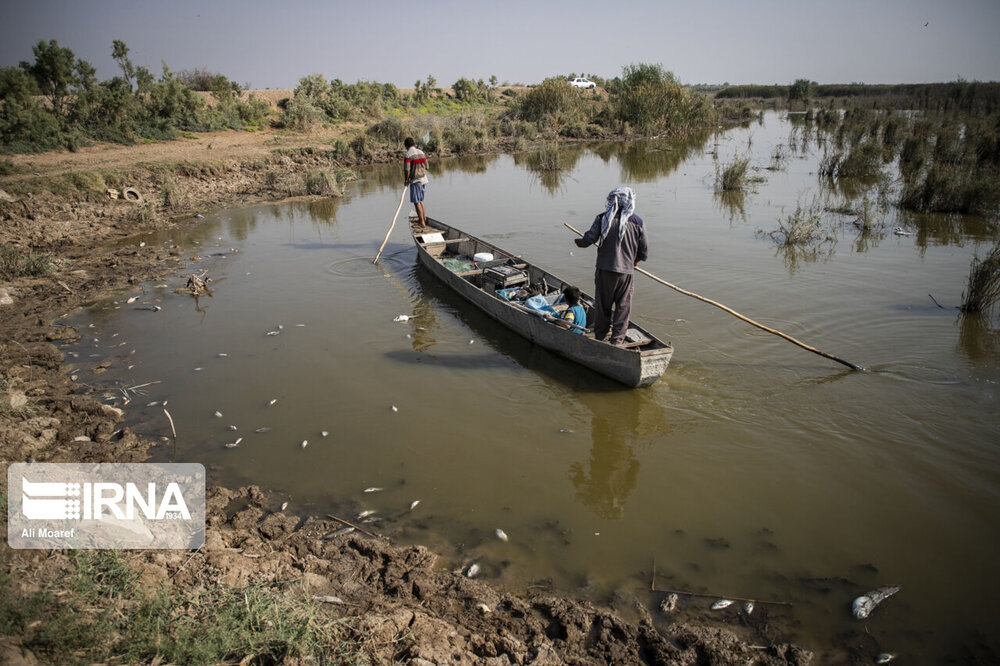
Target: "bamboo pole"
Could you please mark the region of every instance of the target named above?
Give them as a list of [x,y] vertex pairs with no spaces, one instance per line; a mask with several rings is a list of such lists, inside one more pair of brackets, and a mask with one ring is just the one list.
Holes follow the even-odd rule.
[[408,190],[408,186],[404,186],[400,201],[392,220],[391,224],[379,249],[372,263],[376,264],[386,244],[393,229],[397,217],[403,205],[406,194]]
[[[864,371],[865,368],[808,345],[782,332],[759,323],[720,303],[686,290],[668,282],[645,270],[636,266],[634,270],[678,292],[717,307],[743,321],[772,334],[782,338],[806,350],[824,357],[858,371]],[[563,224],[581,237],[584,234],[567,223]]]

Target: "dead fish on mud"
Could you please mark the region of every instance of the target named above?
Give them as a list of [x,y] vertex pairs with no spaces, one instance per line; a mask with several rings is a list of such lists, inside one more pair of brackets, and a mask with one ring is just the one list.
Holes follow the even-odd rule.
[[751,615],[756,605],[752,602],[745,602],[742,607],[743,610],[746,615]]
[[714,610],[719,610],[724,609],[728,607],[733,604],[732,600],[725,599],[721,599],[712,604],[711,609]]
[[472,563],[466,570],[464,575],[469,578],[475,578],[480,573],[481,569],[477,563]]
[[320,540],[328,540],[336,538],[344,535],[349,534],[355,531],[355,527],[343,527],[325,535]]
[[327,603],[342,605],[346,603],[340,598],[336,596],[321,596],[313,595],[311,598],[316,601]]
[[902,588],[899,586],[887,586],[876,589],[858,597],[853,601],[852,612],[855,618],[859,619],[863,619],[867,618],[877,605],[886,599],[898,592]]

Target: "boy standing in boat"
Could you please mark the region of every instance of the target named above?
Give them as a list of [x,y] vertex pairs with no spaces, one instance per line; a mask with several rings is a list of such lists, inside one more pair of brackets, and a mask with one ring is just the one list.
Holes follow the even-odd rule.
[[404,183],[410,186],[410,202],[414,205],[421,226],[426,226],[426,216],[424,204],[425,186],[428,182],[426,166],[427,162],[425,153],[416,147],[414,139],[407,136],[404,142],[406,150],[404,158]]
[[639,262],[647,259],[647,238],[642,219],[635,214],[635,194],[631,188],[619,187],[608,194],[605,212],[596,216],[591,228],[580,238],[575,239],[576,246],[583,248],[598,243],[595,279],[595,309],[594,334],[596,339],[603,340],[611,332],[610,343],[616,345],[622,345],[628,328],[633,288],[634,268]]

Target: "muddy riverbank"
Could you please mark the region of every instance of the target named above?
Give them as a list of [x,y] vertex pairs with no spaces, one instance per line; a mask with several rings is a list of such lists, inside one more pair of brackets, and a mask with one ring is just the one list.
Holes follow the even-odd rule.
[[[184,619],[210,624],[218,614],[208,602],[179,607],[177,602],[261,587],[274,591],[313,613],[353,651],[351,659],[377,662],[442,663],[810,663],[811,652],[782,642],[781,631],[764,620],[723,627],[692,623],[630,599],[618,599],[612,609],[558,595],[552,589],[501,590],[440,566],[430,550],[357,534],[322,540],[340,525],[327,517],[300,515],[256,487],[232,489],[213,487],[209,478],[207,544],[199,551],[144,551],[116,554],[115,563],[128,571],[129,590],[90,598],[65,581],[79,580],[81,558],[73,552],[3,550],[5,595],[6,623],[0,649],[4,662],[103,661],[126,653],[141,661],[152,661],[165,647],[152,646],[138,655],[125,651],[126,636],[120,633],[94,644],[57,637],[67,618],[106,618],[110,612],[128,616],[149,596],[164,594],[176,603],[158,630],[169,639]],[[197,223],[197,214],[287,197],[293,183],[312,171],[337,167],[308,151],[256,154],[267,139],[229,132],[197,139],[201,149],[185,155],[183,168],[170,153],[178,144],[163,144],[163,155],[150,162],[149,147],[92,147],[79,156],[20,156],[13,160],[16,173],[0,179],[6,195],[0,203],[0,243],[21,253],[50,256],[51,269],[45,274],[12,278],[0,283],[0,453],[3,462],[134,462],[144,460],[154,443],[121,426],[123,413],[78,390],[56,345],[82,333],[60,323],[60,317],[114,290],[156,279],[180,276],[193,257],[175,249],[142,245],[136,238],[144,233]],[[322,646],[310,653],[302,646],[266,651],[248,645],[223,657],[236,662],[300,661],[319,654],[337,660]],[[108,198],[112,183],[85,178],[85,186],[49,187],[81,173],[96,173],[112,163],[125,184],[141,194],[142,202]],[[45,591],[47,604],[32,603]]]

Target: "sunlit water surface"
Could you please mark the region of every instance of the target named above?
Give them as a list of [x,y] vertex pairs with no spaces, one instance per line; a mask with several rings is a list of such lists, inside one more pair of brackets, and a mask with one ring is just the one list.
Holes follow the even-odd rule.
[[[604,602],[620,591],[634,594],[656,614],[663,593],[649,591],[655,565],[656,587],[793,603],[793,607],[759,604],[751,622],[768,622],[835,662],[851,646],[864,655],[895,651],[912,663],[997,655],[1000,529],[1000,357],[996,332],[956,314],[972,257],[992,244],[996,228],[976,219],[913,217],[888,212],[883,231],[860,238],[849,215],[825,215],[837,239],[810,251],[784,252],[766,235],[799,204],[825,197],[831,205],[860,202],[823,187],[815,172],[821,153],[807,130],[773,114],[766,121],[686,146],[659,144],[600,145],[563,151],[568,171],[538,175],[510,156],[434,162],[427,203],[428,214],[511,250],[592,291],[593,251],[577,249],[563,222],[585,229],[617,184],[633,186],[652,241],[647,270],[872,371],[855,373],[644,278],[637,278],[634,317],[677,349],[663,380],[648,389],[626,390],[517,339],[463,303],[419,267],[404,222],[398,224],[377,267],[371,263],[400,197],[398,167],[371,168],[340,200],[262,206],[210,215],[199,226],[145,242],[181,245],[213,279],[214,296],[195,299],[173,293],[182,275],[96,304],[72,319],[87,335],[68,349],[81,368],[112,355],[118,360],[104,376],[81,372],[81,380],[105,389],[121,405],[121,388],[151,383],[128,404],[128,423],[158,437],[170,432],[159,401],[168,401],[179,439],[156,450],[155,459],[203,462],[218,485],[257,484],[287,496],[291,510],[349,517],[369,508],[384,520],[369,527],[438,549],[452,568],[478,561],[488,579],[519,589],[542,584]],[[745,154],[764,180],[737,200],[714,195],[715,169]],[[861,623],[850,616],[852,598],[890,583],[904,588]],[[712,599],[694,597],[685,608],[738,626],[738,606],[709,612]],[[779,170],[767,170],[779,143],[792,153]],[[159,313],[134,308],[158,303]]]

